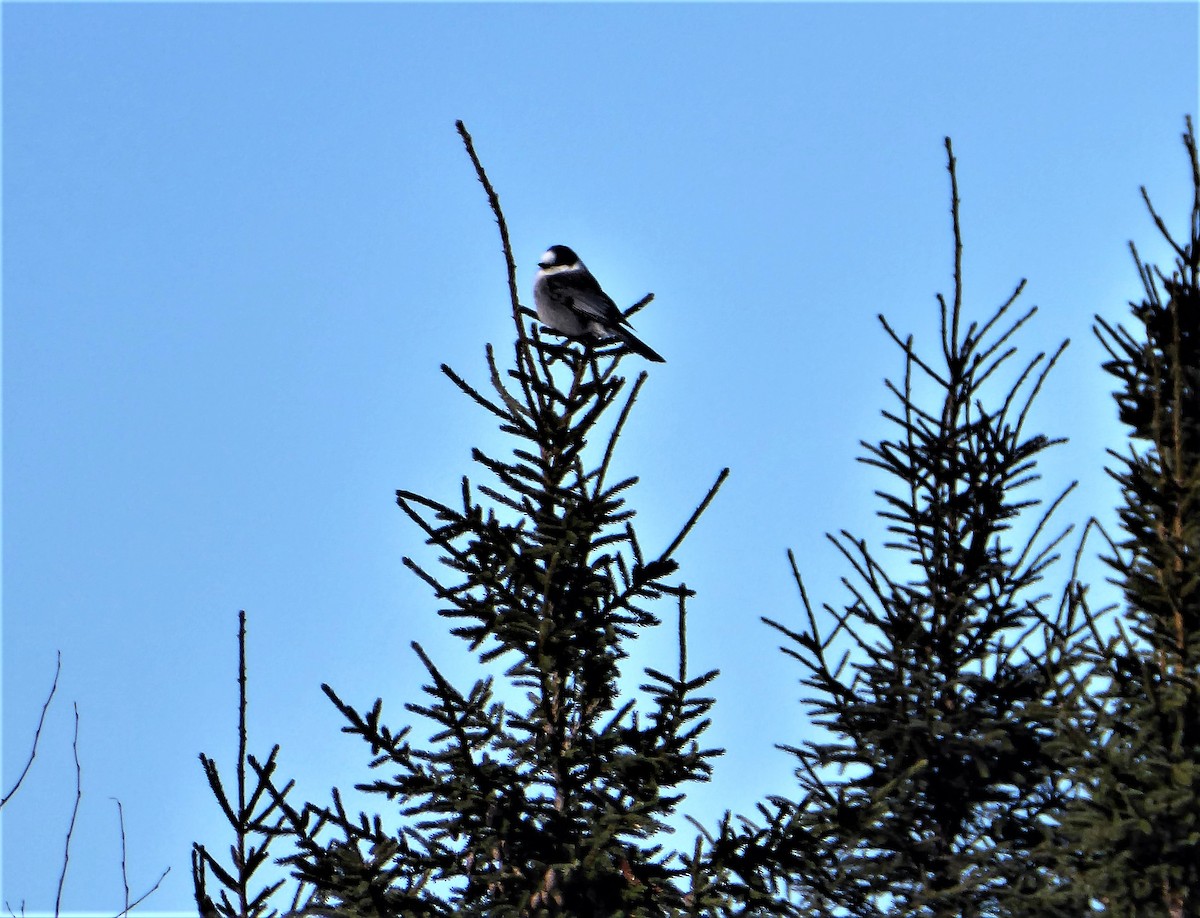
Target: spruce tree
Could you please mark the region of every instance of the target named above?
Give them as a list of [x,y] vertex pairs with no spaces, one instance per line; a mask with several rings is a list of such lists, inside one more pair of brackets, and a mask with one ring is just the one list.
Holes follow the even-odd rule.
[[[463,481],[456,503],[398,490],[398,504],[440,554],[440,571],[407,558],[405,564],[431,587],[443,615],[486,675],[463,688],[419,644],[412,647],[428,675],[424,700],[403,705],[411,721],[396,731],[385,725],[382,700],[360,712],[328,686],[323,690],[349,721],[344,729],[369,744],[374,777],[356,786],[379,803],[379,813],[352,816],[335,788],[332,806],[291,807],[281,791],[275,798],[297,851],[284,860],[309,892],[303,913],[334,916],[660,916],[699,913],[710,900],[694,856],[665,846],[664,835],[689,783],[707,780],[716,751],[700,744],[711,700],[700,694],[716,674],[688,675],[685,626],[689,589],[676,579],[674,553],[718,490],[722,474],[670,544],[658,553],[644,553],[627,498],[637,478],[613,478],[618,441],[647,377],[642,371],[630,387],[619,371],[626,353],[618,346],[545,337],[519,300],[513,256],[499,201],[460,122],[459,129],[500,227],[516,334],[512,366],[503,367],[490,345],[486,351],[488,388],[478,387],[445,365],[444,372],[469,399],[493,415],[514,446],[507,457],[472,451],[486,482]],[[678,661],[669,671],[647,668],[639,691],[631,692],[621,672],[636,636],[658,625],[662,603],[669,604],[678,634]],[[419,742],[421,725],[434,734]]]
[[807,619],[799,629],[765,618],[787,640],[783,651],[799,663],[806,705],[818,732],[813,738],[785,746],[797,759],[798,792],[770,797],[753,820],[726,820],[713,846],[712,861],[733,896],[764,909],[803,915],[967,916],[1034,913],[1033,892],[1060,879],[1029,862],[1061,802],[1051,744],[1059,686],[1070,668],[1075,602],[1052,599],[1041,582],[1067,532],[1050,535],[1050,518],[1070,487],[1043,509],[1028,488],[1038,479],[1037,458],[1058,441],[1029,430],[1030,408],[1066,344],[1018,363],[1014,337],[1037,310],[1014,310],[1025,282],[981,325],[965,319],[956,162],[947,138],[954,248],[953,297],[940,297],[940,342],[934,353],[922,352],[880,315],[884,330],[903,351],[903,378],[886,382],[896,406],[883,412],[893,432],[876,444],[864,442],[863,462],[884,474],[891,485],[876,491],[889,538],[881,550],[845,531],[830,537],[853,573],[842,580],[851,595],[841,609],[827,603],[819,616],[808,599],[795,557],[789,555]]
[[1096,687],[1096,703],[1075,719],[1073,734],[1081,792],[1067,822],[1084,886],[1107,915],[1181,917],[1200,914],[1200,467],[1200,162],[1190,118],[1183,138],[1190,157],[1193,189],[1188,240],[1177,243],[1142,188],[1144,200],[1158,228],[1176,256],[1171,274],[1144,263],[1131,245],[1145,297],[1131,304],[1134,332],[1097,316],[1096,332],[1111,358],[1103,367],[1120,383],[1115,395],[1120,421],[1128,427],[1131,440],[1127,453],[1110,452],[1116,464],[1109,472],[1120,485],[1123,501],[1119,514],[1123,537],[1106,559],[1125,598],[1118,623],[1099,644],[1089,685]]

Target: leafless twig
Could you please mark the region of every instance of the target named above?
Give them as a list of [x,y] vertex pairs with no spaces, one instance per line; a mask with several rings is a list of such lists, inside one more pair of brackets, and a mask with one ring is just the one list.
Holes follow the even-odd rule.
[[124,907],[121,913],[122,917],[127,914],[130,908],[129,889],[127,867],[127,854],[126,835],[123,816],[123,807],[119,798],[111,798],[117,804],[121,847],[121,871],[124,893]]
[[39,740],[49,706],[56,692],[59,675],[61,671],[61,650],[58,654],[54,679],[51,688],[43,705],[41,713],[35,732],[32,747],[25,765],[11,790],[0,799],[0,809],[2,809],[16,792],[22,783],[35,759]]
[[145,893],[137,899],[127,904],[125,909],[117,918],[125,918],[129,911],[135,908],[144,901],[157,890],[170,871],[169,865],[162,873],[153,886]]
[[81,785],[81,769],[78,750],[79,720],[78,706],[76,702],[74,706],[74,733],[72,746],[75,764],[76,782],[76,796],[65,840],[63,863],[58,885],[54,914],[58,918],[61,912],[61,903],[69,862],[69,851],[82,796]]

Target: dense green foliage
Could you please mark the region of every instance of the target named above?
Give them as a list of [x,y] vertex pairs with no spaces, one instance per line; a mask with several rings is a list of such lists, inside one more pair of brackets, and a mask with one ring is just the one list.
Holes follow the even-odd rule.
[[1130,444],[1126,452],[1111,451],[1115,466],[1109,472],[1121,487],[1123,502],[1119,512],[1123,536],[1107,559],[1125,596],[1117,632],[1094,643],[1090,703],[1073,727],[1075,759],[1070,763],[1082,790],[1067,820],[1078,855],[1077,875],[1106,913],[1119,916],[1192,915],[1200,912],[1200,644],[1200,214],[1200,162],[1190,124],[1186,139],[1195,192],[1187,241],[1177,243],[1146,197],[1157,225],[1177,257],[1171,274],[1143,263],[1135,248],[1133,253],[1146,295],[1132,306],[1134,332],[1098,317],[1096,332],[1112,358],[1103,366],[1119,383],[1115,394],[1120,420],[1129,427]]

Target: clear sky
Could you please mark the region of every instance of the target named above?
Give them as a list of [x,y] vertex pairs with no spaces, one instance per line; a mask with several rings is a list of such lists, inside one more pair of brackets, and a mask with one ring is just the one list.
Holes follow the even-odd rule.
[[[721,668],[710,740],[730,752],[683,808],[704,822],[793,788],[790,758],[773,747],[805,736],[797,672],[759,616],[801,623],[784,550],[794,548],[815,602],[842,602],[845,567],[824,532],[877,533],[875,479],[856,461],[859,440],[883,436],[884,378],[902,367],[875,314],[933,346],[937,291],[949,292],[952,254],[943,137],[951,134],[959,161],[968,317],[983,318],[1026,276],[1025,302],[1042,310],[1020,342],[1031,353],[1073,340],[1034,417],[1044,433],[1071,438],[1043,468],[1045,496],[1078,478],[1062,522],[1110,516],[1117,493],[1102,471],[1105,446],[1122,446],[1091,316],[1121,319],[1139,288],[1125,243],[1164,256],[1137,190],[1144,182],[1172,226],[1185,226],[1190,178],[1179,133],[1198,107],[1196,4],[363,5],[3,4],[3,786],[16,779],[60,650],[64,671],[32,774],[4,813],[1,906],[52,909],[74,789],[70,704],[79,703],[83,793],[63,910],[115,914],[122,899],[115,796],[125,805],[130,886],[138,894],[168,865],[172,872],[143,915],[190,910],[189,844],[229,844],[196,758],[202,750],[230,765],[234,751],[236,610],[249,611],[252,751],[282,744],[281,768],[311,800],[365,778],[366,755],[317,688],[325,680],[362,707],[381,694],[398,727],[423,678],[408,642],[415,639],[464,687],[476,670],[400,557],[430,555],[393,501],[397,487],[452,501],[473,446],[503,449],[491,420],[437,372],[442,361],[483,385],[485,342],[510,355],[511,323],[496,227],[453,127],[464,118],[505,205],[527,299],[536,257],[551,243],[571,244],[623,306],[653,290],[657,301],[635,320],[640,335],[662,353],[623,439],[620,468],[643,479],[630,496],[646,546],[664,546],[724,465],[733,476],[680,555],[683,578],[699,592],[691,607],[692,669]],[[642,642],[633,662],[663,665],[674,639],[668,631]]]

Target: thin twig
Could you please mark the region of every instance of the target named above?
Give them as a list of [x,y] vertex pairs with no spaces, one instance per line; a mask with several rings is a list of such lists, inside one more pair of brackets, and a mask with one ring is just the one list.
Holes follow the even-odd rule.
[[129,911],[135,908],[143,902],[158,889],[162,882],[170,872],[171,867],[167,866],[158,879],[150,889],[137,899],[128,905],[125,914]]
[[730,472],[729,468],[724,468],[719,474],[715,482],[699,505],[673,541],[661,554],[659,560],[664,560],[670,557],[684,540],[708,506],[715,497],[717,492],[728,476]]
[[32,747],[25,765],[19,777],[11,789],[0,801],[0,810],[7,803],[20,787],[31,767],[36,756],[38,744],[48,709],[55,694],[61,669],[61,650],[57,655],[56,669],[52,685],[43,706],[35,732]]
[[130,907],[130,891],[128,882],[127,863],[127,845],[125,828],[123,816],[123,807],[119,798],[111,797],[117,805],[121,848],[121,871],[124,893],[124,907],[120,915],[124,916],[128,914]]
[[604,455],[599,467],[594,491],[597,495],[602,491],[604,480],[613,456],[617,440],[623,429],[637,396],[648,377],[647,372],[643,371],[638,376],[627,400],[610,435]]
[[1142,186],[1140,190],[1145,204],[1150,213],[1153,220],[1160,233],[1182,261],[1186,263],[1188,259],[1188,252],[1176,242],[1163,219],[1156,210],[1153,205],[1146,188]]
[[[456,127],[475,169],[477,177],[484,189],[498,226],[506,265],[513,319],[517,330],[518,340],[518,358],[524,350],[526,363],[531,374],[536,375],[532,355],[528,353],[527,340],[517,284],[516,267],[508,229],[501,207],[498,195],[493,187],[475,150],[472,137],[467,130],[463,121],[457,120]],[[527,384],[523,381],[527,402],[532,410],[536,403]]]
[[503,251],[506,261],[510,294],[514,318],[519,330],[524,330],[520,315],[520,308],[515,267],[508,229],[501,210],[498,196],[488,177],[474,148],[473,141],[462,120],[457,120],[456,126],[481,184],[484,188],[498,225],[501,237]]
[[944,140],[948,162],[947,166],[951,182],[952,200],[951,207],[954,242],[954,294],[951,337],[947,343],[943,332],[943,344],[948,364],[952,364],[951,356],[957,349],[959,325],[962,303],[963,286],[962,281],[962,240],[959,211],[960,205],[956,171],[956,160],[953,154],[951,138],[947,136]]
[[76,795],[65,840],[63,861],[57,891],[54,915],[58,918],[61,913],[61,903],[66,877],[68,871],[70,846],[82,795],[81,784],[81,769],[78,751],[79,715],[77,702],[74,706],[74,733],[72,746],[73,750],[76,776]]

